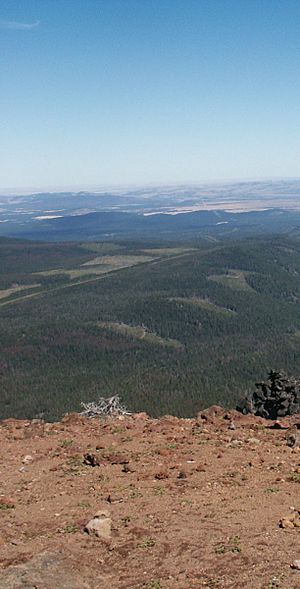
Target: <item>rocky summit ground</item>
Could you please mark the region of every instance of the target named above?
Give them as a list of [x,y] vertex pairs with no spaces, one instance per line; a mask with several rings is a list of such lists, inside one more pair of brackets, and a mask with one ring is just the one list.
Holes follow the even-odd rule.
[[[60,423],[8,420],[0,422],[0,589],[199,589],[204,588],[295,589],[300,587],[300,571],[290,565],[300,557],[300,455],[296,430],[297,416],[285,418],[280,424],[211,407],[194,419],[162,418],[154,421],[143,414],[106,420],[83,418],[75,414],[68,415]],[[111,522],[111,532],[105,539],[84,528],[98,511],[106,511],[106,521]]]

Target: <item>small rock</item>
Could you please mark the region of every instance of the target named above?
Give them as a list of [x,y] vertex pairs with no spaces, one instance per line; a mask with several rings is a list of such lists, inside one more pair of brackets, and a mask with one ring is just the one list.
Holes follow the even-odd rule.
[[287,438],[287,445],[290,447],[298,447],[300,444],[300,435],[297,433],[291,433]]
[[221,417],[225,415],[225,411],[223,407],[217,405],[213,405],[196,415],[198,419],[204,419],[202,420],[208,421],[213,418],[217,417]]
[[94,516],[86,525],[84,529],[89,535],[94,535],[103,540],[109,542],[111,538],[111,525],[112,523],[109,512],[105,510],[101,510],[96,512]]
[[123,502],[124,499],[121,496],[114,494],[113,495],[109,494],[106,499],[107,502],[111,504],[114,503],[119,503]]
[[85,418],[79,414],[74,412],[71,412],[71,413],[64,414],[66,415],[62,418],[61,422],[66,425],[74,425],[79,426],[84,424],[85,422]]
[[98,457],[93,454],[89,453],[86,453],[84,456],[84,464],[86,464],[93,467],[101,465],[100,464]]
[[129,462],[128,457],[123,455],[117,454],[108,453],[104,455],[103,456],[104,460],[114,465],[123,464],[128,464]]
[[242,440],[238,440],[236,439],[231,441],[230,446],[236,448],[234,447],[239,447],[243,445],[243,444]]
[[279,525],[282,528],[289,528],[291,529],[295,527],[300,527],[300,514],[298,510],[294,510],[292,514],[286,517],[284,517],[280,520]]
[[294,524],[292,520],[287,517],[280,519],[280,527],[285,529],[286,528],[294,528]]
[[166,448],[162,448],[158,450],[158,454],[161,456],[166,457],[168,457],[172,455],[172,451],[170,449]]
[[259,439],[254,437],[251,437],[247,439],[247,442],[251,444],[256,444],[256,445],[260,444],[260,440]]
[[177,478],[180,479],[186,479],[187,477],[187,473],[186,475],[185,471],[181,470],[182,471],[179,471]]
[[9,497],[5,496],[1,496],[3,497],[0,497],[0,509],[11,509],[15,507],[15,503],[14,500]]
[[128,464],[124,463],[126,464],[123,465],[122,472],[127,473],[131,473],[135,472],[135,470],[131,468]]
[[141,421],[148,420],[149,418],[148,414],[144,412],[139,412],[141,413],[136,413],[131,415],[131,418],[136,421]]
[[168,473],[165,471],[161,471],[157,472],[154,476],[154,478],[158,480],[162,480],[168,478]]
[[292,564],[291,563],[291,568],[295,569],[300,570],[300,560],[296,560],[298,559],[294,560]]
[[206,472],[206,466],[202,464],[198,464],[195,469],[198,472]]
[[31,455],[26,455],[22,461],[23,464],[27,465],[32,463],[34,459],[33,458]]

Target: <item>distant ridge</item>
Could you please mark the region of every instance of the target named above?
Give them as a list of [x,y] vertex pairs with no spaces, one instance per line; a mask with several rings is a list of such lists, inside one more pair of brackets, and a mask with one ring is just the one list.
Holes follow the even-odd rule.
[[196,238],[210,238],[219,239],[231,237],[238,238],[257,234],[262,235],[275,233],[298,232],[300,225],[300,211],[291,211],[274,208],[262,211],[253,211],[232,213],[224,210],[187,212],[183,214],[164,214],[160,213],[148,215],[135,213],[114,211],[88,212],[82,214],[43,218],[18,222],[0,224],[0,235],[5,236],[48,241],[99,240],[130,238],[140,239],[145,237],[179,239]]

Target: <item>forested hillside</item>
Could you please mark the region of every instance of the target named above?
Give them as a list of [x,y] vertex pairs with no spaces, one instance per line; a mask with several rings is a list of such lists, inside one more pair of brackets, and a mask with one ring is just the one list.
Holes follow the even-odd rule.
[[270,368],[281,368],[296,374],[300,372],[300,240],[281,236],[264,239],[256,238],[233,242],[216,242],[208,246],[142,243],[45,244],[4,239],[0,241],[1,270],[0,297],[0,377],[0,417],[16,416],[31,417],[42,414],[49,419],[57,418],[64,412],[80,409],[80,402],[118,393],[131,411],[148,411],[152,415],[173,413],[185,416],[213,403],[234,406],[238,397],[258,379],[265,377]]

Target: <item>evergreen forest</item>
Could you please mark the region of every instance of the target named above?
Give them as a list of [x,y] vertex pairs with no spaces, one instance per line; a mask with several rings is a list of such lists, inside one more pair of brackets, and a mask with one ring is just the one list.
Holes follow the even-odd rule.
[[80,403],[118,394],[130,411],[145,411],[153,416],[168,414],[190,416],[215,402],[232,408],[244,392],[253,388],[255,381],[265,378],[270,368],[283,369],[292,374],[300,374],[300,239],[281,235],[208,242],[147,241],[50,243],[0,238],[0,419],[9,417],[57,419],[67,412],[81,409]]

